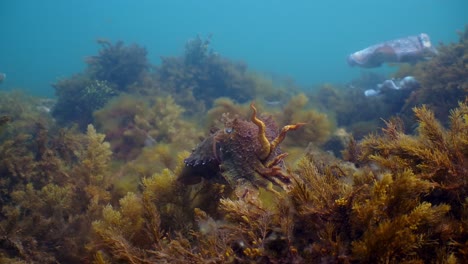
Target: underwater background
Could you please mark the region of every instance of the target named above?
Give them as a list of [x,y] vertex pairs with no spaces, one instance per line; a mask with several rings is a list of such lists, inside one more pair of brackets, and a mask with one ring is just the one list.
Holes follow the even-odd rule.
[[0,46],[0,263],[323,263],[465,263],[468,258],[468,15],[467,1],[289,1],[207,1],[1,1],[0,6],[2,40]]
[[309,86],[326,82],[346,82],[358,75],[360,70],[351,68],[344,61],[348,54],[377,42],[425,32],[431,36],[433,43],[456,41],[455,30],[462,30],[468,19],[466,13],[468,3],[463,0],[442,1],[438,0],[394,1],[295,1],[291,4],[280,1],[146,1],[130,2],[125,0],[107,1],[21,1],[1,1],[0,6],[0,23],[3,27],[0,54],[0,72],[7,73],[7,80],[2,84],[1,89],[21,88],[37,95],[53,96],[54,92],[50,84],[63,77],[84,69],[84,58],[97,51],[96,39],[103,38],[113,41],[122,40],[128,43],[137,43],[147,48],[149,60],[155,64],[160,64],[160,57],[181,54],[185,41],[198,34],[205,36],[213,34],[212,47],[221,54],[232,59],[245,61],[255,70],[289,76],[302,85]]

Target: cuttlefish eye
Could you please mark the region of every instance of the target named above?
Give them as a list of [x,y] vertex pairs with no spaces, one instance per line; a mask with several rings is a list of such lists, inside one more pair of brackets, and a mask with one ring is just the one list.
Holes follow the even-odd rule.
[[225,130],[225,133],[229,134],[233,132],[233,129],[229,127],[227,128],[225,128],[224,132]]

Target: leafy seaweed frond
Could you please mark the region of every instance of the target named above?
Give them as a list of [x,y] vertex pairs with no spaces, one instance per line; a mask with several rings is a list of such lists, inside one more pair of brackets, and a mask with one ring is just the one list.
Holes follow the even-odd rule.
[[391,263],[410,259],[413,254],[425,246],[433,244],[434,242],[431,237],[427,235],[426,229],[440,223],[450,209],[450,206],[444,205],[433,206],[429,203],[422,203],[410,212],[391,219],[387,218],[376,222],[376,225],[367,229],[362,238],[352,243],[353,251],[356,260],[368,263]]

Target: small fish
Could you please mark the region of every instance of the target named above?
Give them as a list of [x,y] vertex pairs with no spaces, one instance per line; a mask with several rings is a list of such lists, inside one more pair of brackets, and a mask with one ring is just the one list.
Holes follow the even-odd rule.
[[265,100],[265,104],[269,106],[278,106],[282,104],[282,101],[276,100],[278,101],[271,101]]
[[2,83],[6,78],[6,74],[4,73],[0,73],[0,83]]
[[49,107],[42,105],[38,105],[40,106],[36,106],[36,109],[40,112],[46,113],[50,113],[51,109]]
[[268,98],[263,98],[263,100],[266,106],[273,107],[281,107],[285,104],[285,100],[280,98],[274,97],[266,97]]

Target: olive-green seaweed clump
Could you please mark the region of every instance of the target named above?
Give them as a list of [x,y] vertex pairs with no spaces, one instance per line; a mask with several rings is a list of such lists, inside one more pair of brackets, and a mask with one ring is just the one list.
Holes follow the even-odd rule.
[[435,118],[434,113],[425,106],[413,109],[418,121],[418,137],[404,134],[398,122],[394,120],[387,122],[387,127],[383,129],[383,137],[369,136],[361,143],[362,152],[361,159],[373,162],[384,168],[397,172],[410,170],[422,179],[432,182],[433,194],[425,198],[435,201],[440,201],[448,203],[460,214],[461,206],[459,197],[466,197],[468,193],[468,187],[465,182],[468,174],[468,168],[466,163],[468,154],[468,107],[466,102],[459,104],[458,108],[452,111],[450,117],[450,129],[445,129]]
[[111,154],[108,143],[103,141],[104,136],[97,133],[90,124],[86,135],[67,129],[56,132],[43,125],[37,124],[34,133],[19,133],[3,140],[0,145],[0,202],[1,206],[0,219],[0,255],[2,263],[82,263],[86,254],[84,246],[88,241],[91,221],[100,217],[103,205],[111,202],[109,164]]
[[212,107],[214,100],[220,97],[229,97],[238,102],[245,102],[254,98],[256,81],[249,72],[245,63],[237,62],[233,62],[221,56],[210,49],[211,37],[204,39],[199,36],[187,42],[183,56],[173,57],[163,57],[161,66],[157,67],[155,73],[155,78],[161,90],[173,95],[178,94],[174,99],[177,103],[196,112],[201,112]]
[[147,56],[147,49],[136,44],[129,45],[125,45],[123,41],[118,41],[114,44],[106,40],[99,40],[98,42],[101,46],[101,48],[98,55],[87,58],[86,62],[88,65],[88,72],[94,79],[107,81],[115,85],[118,91],[127,91],[130,85],[132,85],[139,81],[142,76],[149,69],[150,65]]
[[121,160],[131,160],[137,157],[142,152],[144,148],[160,147],[164,144],[170,144],[172,149],[180,151],[185,150],[198,142],[199,132],[196,126],[183,117],[185,109],[176,103],[172,96],[145,97],[122,94],[109,102],[106,106],[94,113],[95,120],[98,128],[106,134],[107,138],[111,145],[115,157]]
[[60,124],[64,124],[77,123],[82,130],[85,130],[87,125],[93,122],[93,112],[103,107],[111,98],[129,90],[131,85],[132,86],[139,82],[147,73],[150,66],[146,56],[147,54],[146,49],[135,44],[131,45],[126,45],[121,41],[113,44],[105,40],[100,40],[101,49],[98,55],[89,57],[86,62],[88,66],[84,72],[59,80],[53,84],[58,100],[52,112],[52,114]]
[[47,126],[52,125],[53,121],[49,115],[50,107],[49,105],[54,103],[54,99],[38,98],[31,96],[19,91],[14,91],[10,92],[0,92],[0,142],[5,139],[9,138],[14,135],[20,133],[33,133],[35,130],[37,125],[40,124]]
[[297,131],[294,136],[287,139],[286,144],[290,143],[290,145],[301,146],[302,148],[306,146],[311,142],[318,145],[323,144],[330,136],[334,125],[327,115],[327,114],[319,112],[311,108],[309,102],[309,97],[302,93],[301,93],[291,98],[277,115],[279,118],[281,124],[286,124],[300,122],[304,122],[306,123],[303,128]]
[[[361,151],[361,161],[366,161],[377,165],[382,176],[380,182],[375,185],[371,193],[372,198],[365,201],[372,206],[364,204],[353,206],[357,213],[356,223],[359,227],[367,225],[360,240],[353,243],[353,251],[360,259],[368,261],[398,261],[416,259],[426,262],[436,259],[442,260],[452,258],[467,259],[467,204],[468,186],[466,180],[468,176],[468,106],[466,101],[450,112],[450,129],[445,129],[435,118],[434,113],[424,106],[413,109],[418,121],[418,136],[404,135],[399,122],[389,121],[381,136],[368,136],[360,145]],[[382,242],[392,246],[384,250],[381,246]]]

